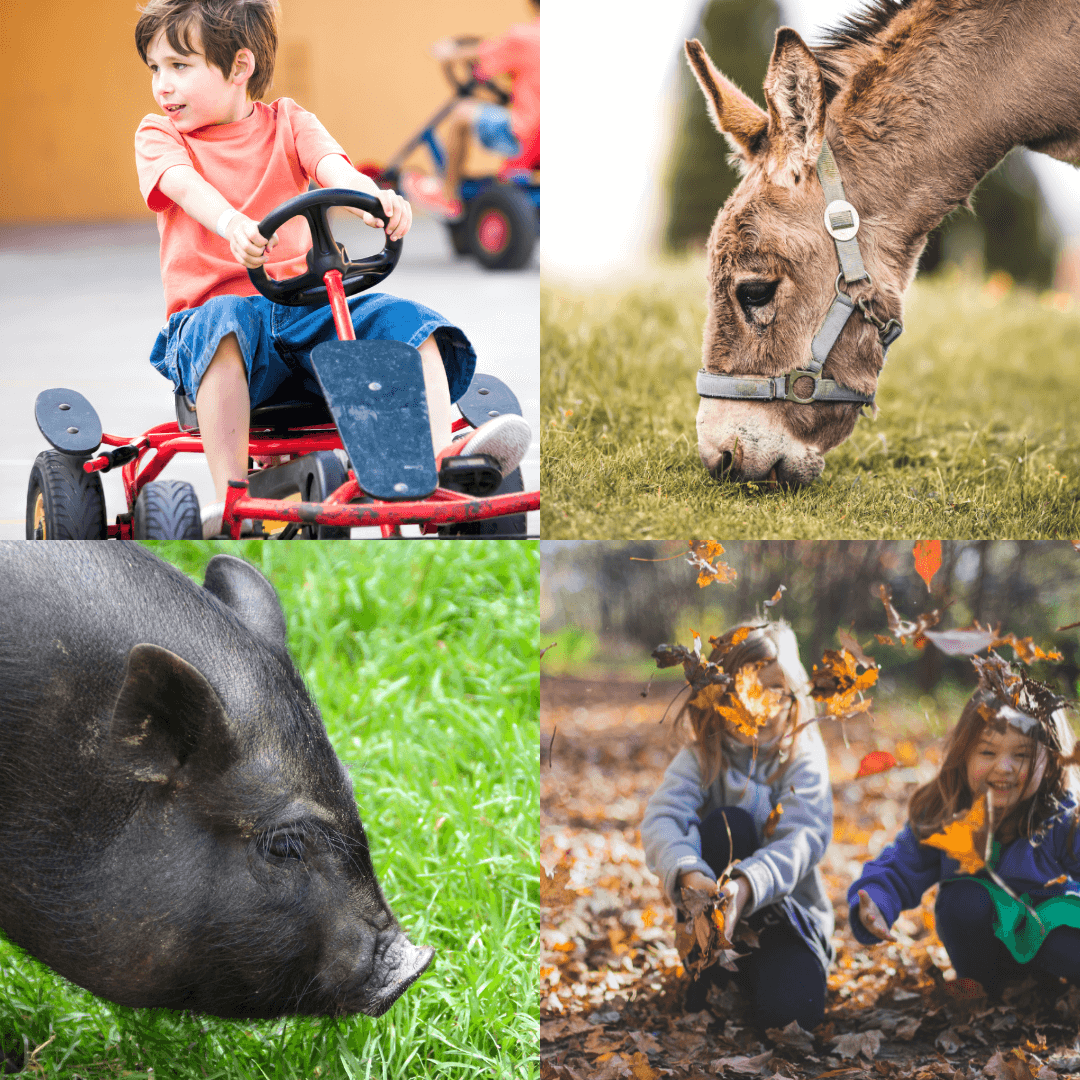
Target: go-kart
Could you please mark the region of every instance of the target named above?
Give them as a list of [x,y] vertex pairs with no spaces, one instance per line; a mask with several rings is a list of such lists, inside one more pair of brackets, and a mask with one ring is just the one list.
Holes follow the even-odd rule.
[[[495,175],[462,178],[461,192],[464,214],[461,220],[447,223],[451,243],[457,255],[472,255],[487,269],[517,269],[528,262],[539,236],[540,187],[539,182],[540,147],[538,134],[516,158],[506,160]],[[473,65],[450,61],[443,64],[444,72],[455,93],[394,156],[384,168],[371,162],[361,165],[360,170],[370,176],[382,187],[400,190],[402,167],[411,154],[422,145],[428,149],[436,173],[441,175],[445,168],[445,153],[434,130],[451,112],[459,98],[475,97],[482,90],[487,91],[498,104],[507,105],[512,99],[496,82],[477,80]],[[475,45],[481,40],[475,37],[457,37],[458,45]]]
[[[256,289],[274,302],[298,307],[330,303],[338,339],[315,346],[311,359],[322,394],[307,393],[292,382],[250,412],[249,476],[230,483],[223,516],[222,532],[236,539],[247,522],[246,534],[279,538],[348,538],[352,527],[379,526],[383,536],[401,535],[402,524],[419,523],[424,534],[525,536],[525,512],[539,508],[539,491],[524,492],[519,469],[503,478],[491,457],[465,454],[446,458],[437,472],[431,437],[420,355],[416,349],[397,341],[356,341],[346,299],[386,278],[399,259],[403,241],[386,239],[382,252],[354,262],[332,235],[325,211],[332,206],[355,207],[381,217],[380,202],[366,193],[344,189],[321,189],[303,194],[277,208],[258,224],[266,237],[298,214],[307,218],[312,238],[305,273],[285,280],[272,280],[261,267],[248,272]],[[200,507],[191,483],[157,478],[177,453],[203,453],[194,403],[182,393],[175,395],[176,420],[158,425],[136,438],[106,434],[91,403],[76,391],[61,388],[42,391],[34,405],[38,427],[53,448],[39,454],[32,467],[27,498],[27,539],[202,539]],[[474,428],[500,413],[521,413],[516,397],[498,378],[476,374],[458,405],[461,416],[452,429]],[[120,467],[128,510],[107,526],[101,473]]]

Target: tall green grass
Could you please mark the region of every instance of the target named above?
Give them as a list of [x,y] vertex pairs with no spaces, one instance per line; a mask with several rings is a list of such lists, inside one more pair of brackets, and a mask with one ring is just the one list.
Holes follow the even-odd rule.
[[288,619],[291,652],[321,710],[333,745],[352,770],[376,871],[390,905],[413,942],[437,950],[431,967],[383,1017],[249,1022],[114,1006],[69,984],[9,944],[0,943],[0,1032],[26,1041],[38,1076],[90,1080],[113,1076],[272,1079],[535,1077],[537,1036],[536,969],[538,923],[536,746],[538,737],[537,589],[539,556],[536,543],[474,542],[450,545],[365,541],[300,545],[222,542],[156,545],[157,553],[201,581],[207,560],[220,550],[240,555],[262,570],[277,588]]
[[823,477],[803,490],[777,492],[760,485],[714,482],[703,470],[696,451],[694,375],[700,366],[705,303],[704,263],[698,258],[665,265],[631,286],[581,293],[545,286],[541,298],[543,536],[550,538],[658,539],[690,535],[724,538],[1031,537],[1080,536],[1080,310],[1057,299],[954,273],[916,282],[906,300],[905,333],[893,347],[879,383],[877,420],[861,419],[849,441],[827,455]]

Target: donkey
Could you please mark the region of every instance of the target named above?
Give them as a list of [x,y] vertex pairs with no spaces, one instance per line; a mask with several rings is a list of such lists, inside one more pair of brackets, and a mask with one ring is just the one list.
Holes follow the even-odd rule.
[[713,477],[804,484],[821,475],[825,453],[850,436],[863,405],[871,405],[887,347],[899,332],[903,301],[928,234],[951,211],[966,201],[980,179],[1012,148],[1019,145],[1080,164],[1080,0],[875,0],[872,7],[831,33],[825,46],[811,51],[793,28],[779,28],[764,85],[769,112],[764,112],[716,69],[698,40],[686,41],[686,54],[716,127],[727,139],[743,178],[715,219],[707,247],[709,291],[697,423],[700,458]]

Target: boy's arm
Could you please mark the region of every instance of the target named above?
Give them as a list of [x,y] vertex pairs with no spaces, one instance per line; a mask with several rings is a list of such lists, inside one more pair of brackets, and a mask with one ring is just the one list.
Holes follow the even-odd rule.
[[223,237],[229,241],[231,251],[237,261],[250,268],[262,266],[267,258],[266,253],[278,243],[277,233],[267,241],[258,231],[256,222],[232,208],[227,199],[207,181],[190,165],[177,164],[170,167],[162,174],[157,186],[159,191],[178,205],[189,215],[210,231],[218,232],[219,222],[224,226]]
[[[400,239],[409,231],[412,221],[411,205],[395,192],[380,189],[371,178],[356,170],[341,154],[327,154],[319,160],[315,172],[316,182],[323,188],[339,187],[362,191],[379,199],[384,211],[386,224],[385,230],[390,239]],[[363,219],[370,227],[383,227],[384,221],[358,209],[348,208]]]

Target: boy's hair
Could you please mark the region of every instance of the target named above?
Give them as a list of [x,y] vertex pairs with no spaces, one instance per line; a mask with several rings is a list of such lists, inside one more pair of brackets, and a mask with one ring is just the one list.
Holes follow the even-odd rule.
[[970,809],[974,798],[967,782],[967,760],[986,730],[1004,732],[1010,725],[1031,739],[1031,771],[1036,771],[1043,756],[1046,766],[1034,794],[1020,800],[1002,821],[994,823],[995,832],[1007,821],[1020,837],[1031,838],[1043,822],[1058,812],[1065,797],[1077,800],[1078,786],[1074,766],[1061,763],[1074,752],[1076,740],[1063,709],[1064,701],[1052,689],[1012,669],[1008,663],[993,653],[985,660],[973,658],[981,684],[966,704],[947,742],[944,759],[935,778],[918,788],[909,799],[908,814],[913,833],[921,840],[941,830],[952,817]]
[[[792,746],[791,738],[797,728],[809,722],[814,715],[814,706],[809,695],[810,680],[799,656],[797,639],[789,624],[780,620],[741,624],[725,634],[709,658],[730,675],[735,675],[746,665],[757,666],[777,661],[794,704],[788,715],[785,736],[778,747],[781,759]],[[694,747],[699,759],[702,777],[702,787],[708,787],[724,768],[723,742],[726,728],[724,720],[712,703],[695,703],[696,695],[689,700],[680,717],[685,716],[693,736]],[[744,628],[749,628],[749,633],[733,647],[725,648],[731,637]]]
[[191,55],[197,51],[192,45],[192,31],[198,29],[206,60],[228,77],[238,50],[249,48],[255,57],[254,70],[247,84],[247,96],[253,100],[261,98],[271,86],[278,41],[277,30],[278,0],[149,0],[143,8],[135,30],[136,46],[143,63],[147,62],[147,51],[156,35],[164,28],[169,45],[183,55]]

